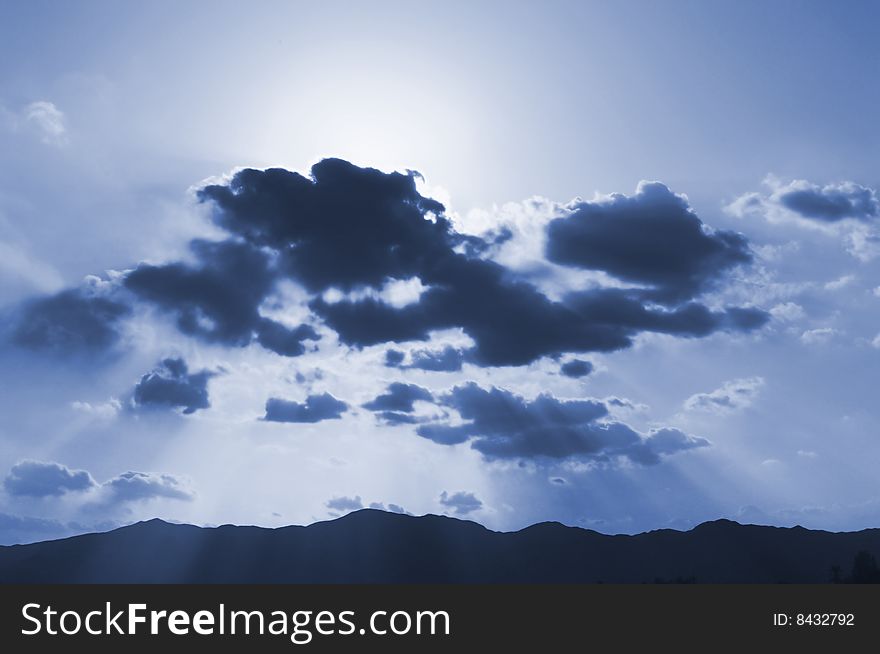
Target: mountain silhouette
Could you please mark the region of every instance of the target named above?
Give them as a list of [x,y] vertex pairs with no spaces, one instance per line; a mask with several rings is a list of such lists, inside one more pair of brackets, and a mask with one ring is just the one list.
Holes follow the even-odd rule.
[[209,528],[151,520],[109,531],[38,543],[0,547],[0,583],[610,583],[696,582],[702,583],[829,583],[832,570],[849,571],[855,561],[880,555],[880,528],[842,533],[738,524],[727,519],[704,523],[687,532],[665,529],[634,535],[610,535],[550,522],[537,524],[516,532],[493,532],[474,522],[433,515],[417,517],[366,509],[331,521],[272,529],[231,525]]

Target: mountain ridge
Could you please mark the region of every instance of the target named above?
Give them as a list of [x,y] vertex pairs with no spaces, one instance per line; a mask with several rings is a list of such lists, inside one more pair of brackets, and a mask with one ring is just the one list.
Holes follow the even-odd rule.
[[838,579],[847,574],[860,551],[880,559],[880,529],[840,532],[741,524],[726,518],[702,523],[687,531],[661,529],[635,534],[608,534],[555,522],[541,522],[513,532],[493,531],[476,522],[438,515],[413,516],[368,509],[305,526],[293,525],[274,528],[231,525],[205,527],[169,522],[156,518],[101,533],[84,534],[51,541],[0,547],[0,583],[641,583],[685,581],[701,583],[822,583],[830,581],[835,567]]

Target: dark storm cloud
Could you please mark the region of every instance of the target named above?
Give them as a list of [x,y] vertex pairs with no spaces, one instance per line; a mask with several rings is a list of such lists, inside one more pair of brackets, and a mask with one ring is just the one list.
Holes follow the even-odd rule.
[[433,396],[430,391],[417,385],[396,382],[389,385],[385,393],[366,403],[362,406],[372,411],[390,411],[406,413],[414,412],[414,402],[418,401],[433,402]]
[[53,462],[29,461],[20,462],[14,465],[4,481],[4,488],[8,494],[14,496],[41,497],[60,496],[70,492],[87,490],[97,485],[89,473],[83,470],[73,470],[61,464]]
[[583,360],[575,359],[562,364],[560,368],[560,372],[567,377],[576,378],[580,378],[589,375],[593,370],[593,365],[591,362]]
[[347,404],[337,399],[328,393],[317,395],[309,395],[303,403],[276,398],[270,398],[266,403],[266,411],[264,420],[274,422],[297,423],[316,423],[324,420],[339,419],[348,408]]
[[850,182],[836,185],[819,186],[802,182],[792,184],[779,193],[777,199],[782,206],[807,218],[825,222],[835,222],[849,218],[867,221],[880,217],[880,199],[873,189]]
[[14,343],[30,349],[51,351],[63,355],[81,353],[97,353],[113,347],[119,341],[118,322],[130,313],[130,308],[117,300],[94,294],[84,289],[69,289],[50,296],[32,300],[23,304],[14,322],[11,336]]
[[108,493],[111,500],[117,502],[130,502],[161,498],[175,499],[188,501],[193,499],[194,495],[181,480],[172,475],[129,471],[121,474],[105,482],[102,486]]
[[450,494],[443,490],[439,499],[440,504],[450,509],[455,513],[459,515],[465,515],[481,509],[484,504],[473,493],[460,491]]
[[570,215],[553,220],[548,226],[546,253],[549,260],[564,265],[605,272],[623,281],[647,287],[646,298],[656,302],[677,303],[691,299],[714,286],[728,270],[738,265],[750,263],[752,257],[746,238],[737,232],[708,229],[692,210],[685,199],[674,194],[663,183],[641,183],[636,194],[628,196],[618,194],[605,201],[580,203]]
[[178,358],[169,358],[162,361],[156,369],[142,377],[135,387],[133,397],[135,404],[139,406],[146,406],[172,408],[182,408],[184,414],[190,414],[199,409],[204,409],[210,406],[207,383],[216,373],[204,370],[197,373],[190,374],[185,360]]
[[443,398],[443,403],[458,412],[466,422],[457,426],[440,423],[420,426],[416,431],[419,435],[439,443],[449,445],[466,442],[489,459],[562,459],[609,460],[615,457],[624,457],[641,464],[656,464],[662,455],[708,445],[708,440],[689,436],[675,429],[654,430],[645,437],[625,424],[608,420],[608,408],[597,400],[560,400],[544,393],[531,401],[503,389],[493,388],[486,390],[472,383],[456,387]]

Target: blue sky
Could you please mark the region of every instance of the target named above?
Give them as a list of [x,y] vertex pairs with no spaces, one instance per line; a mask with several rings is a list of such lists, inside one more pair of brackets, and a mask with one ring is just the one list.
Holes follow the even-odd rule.
[[[0,406],[0,541],[35,540],[157,516],[197,523],[303,524],[373,503],[418,514],[444,512],[506,530],[549,519],[614,533],[680,527],[716,517],[833,529],[876,526],[880,512],[877,388],[880,353],[880,142],[873,117],[880,98],[876,3],[773,2],[327,3],[2,3],[0,11]],[[267,201],[295,224],[310,225],[308,234],[271,222]],[[291,170],[285,175],[234,176],[248,168]],[[312,166],[331,156],[350,164]]]

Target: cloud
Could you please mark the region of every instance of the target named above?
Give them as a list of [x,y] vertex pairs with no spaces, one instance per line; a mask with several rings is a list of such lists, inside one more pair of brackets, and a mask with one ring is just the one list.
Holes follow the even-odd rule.
[[348,408],[347,404],[337,399],[328,393],[317,395],[309,395],[303,403],[274,398],[267,400],[264,420],[274,422],[297,423],[316,423],[324,420],[339,419]]
[[801,336],[801,341],[806,345],[819,345],[827,343],[839,333],[836,329],[828,327],[805,330]]
[[412,515],[401,506],[390,502],[387,506],[381,502],[372,502],[369,504],[369,508],[379,510],[395,513],[408,515]]
[[417,385],[396,382],[389,385],[385,393],[362,406],[372,411],[396,411],[410,413],[414,411],[414,402],[418,401],[433,402],[433,396],[430,391]]
[[88,472],[83,470],[74,470],[56,462],[45,462],[26,460],[14,465],[4,481],[4,488],[9,495],[20,497],[58,497],[70,492],[84,491],[94,488],[97,484]]
[[384,363],[387,367],[399,367],[405,359],[406,355],[404,352],[394,349],[390,349],[385,352]]
[[118,415],[122,408],[121,402],[115,398],[110,398],[107,402],[99,403],[93,403],[82,401],[74,401],[70,403],[70,407],[74,410],[94,417],[98,419],[107,420],[114,418]]
[[441,399],[444,405],[457,411],[465,422],[459,424],[435,423],[418,426],[417,434],[440,444],[449,445],[468,442],[487,459],[534,459],[557,460],[568,459],[601,462],[624,458],[638,464],[653,464],[660,462],[661,456],[709,445],[708,440],[688,435],[676,429],[658,429],[642,435],[624,423],[609,420],[609,411],[605,404],[597,400],[560,400],[547,394],[528,400],[509,391],[493,387],[487,391],[472,382],[454,388]]
[[805,318],[806,314],[802,306],[793,302],[786,302],[773,306],[769,312],[773,318],[788,322],[793,322]]
[[[304,341],[319,339],[317,331],[306,323],[292,328],[265,317],[260,310],[284,282],[294,282],[305,294],[301,308],[310,310],[309,320],[334,330],[340,342],[354,348],[411,341],[428,341],[436,330],[459,329],[475,343],[470,350],[414,351],[410,367],[434,371],[458,371],[464,361],[482,366],[516,366],[571,352],[609,352],[630,347],[638,335],[648,331],[695,339],[720,331],[743,332],[760,328],[770,318],[764,310],[747,307],[722,307],[712,311],[696,297],[718,286],[728,271],[753,259],[746,239],[735,232],[712,230],[703,224],[683,198],[659,183],[642,183],[633,196],[614,195],[602,201],[574,203],[547,227],[547,257],[560,265],[617,278],[615,284],[565,290],[551,299],[531,282],[527,274],[482,256],[499,237],[457,233],[440,203],[417,193],[414,174],[386,173],[327,158],[312,167],[310,177],[282,169],[240,170],[227,183],[206,185],[196,195],[212,207],[212,220],[230,236],[222,241],[192,240],[190,260],[160,264],[142,263],[123,276],[121,284],[137,298],[153,304],[173,318],[181,332],[205,342],[240,348],[254,342],[285,357],[304,353]],[[100,313],[92,327],[103,344],[113,336],[112,321],[127,310],[106,300],[79,301],[78,313]],[[56,311],[30,341],[38,341],[70,318]],[[385,361],[399,367],[403,361],[394,349]]]
[[335,512],[344,513],[359,510],[363,508],[363,504],[360,496],[350,497],[340,496],[342,497],[335,497],[327,501],[325,506]]
[[564,375],[571,378],[580,378],[589,375],[593,370],[593,364],[588,361],[576,359],[563,363],[560,367],[560,372]]
[[430,391],[418,385],[396,382],[389,385],[385,393],[378,396],[373,400],[364,404],[363,407],[373,411],[383,422],[394,425],[423,423],[425,419],[414,415],[416,401],[433,402],[433,396]]
[[547,259],[558,264],[605,272],[622,281],[646,287],[645,297],[657,302],[676,303],[694,298],[702,292],[715,286],[729,269],[752,262],[752,255],[745,237],[737,232],[710,229],[697,217],[684,197],[673,193],[660,182],[641,182],[633,196],[615,194],[602,201],[578,203],[569,215],[553,220],[547,230]]
[[803,180],[794,180],[786,186],[780,187],[773,192],[773,200],[788,209],[806,218],[828,222],[835,222],[849,218],[870,221],[880,217],[880,201],[875,190],[850,182],[826,185],[821,187]]
[[449,495],[446,490],[440,494],[439,503],[459,515],[465,515],[480,510],[483,506],[483,502],[476,497],[473,493],[461,491]]
[[684,408],[689,411],[717,413],[724,414],[744,409],[752,405],[765,383],[763,377],[755,377],[737,379],[725,382],[722,386],[708,393],[699,393],[691,396],[684,402]]
[[408,367],[422,370],[440,372],[451,372],[460,371],[466,358],[466,354],[463,350],[451,346],[447,346],[438,351],[426,350],[416,350],[411,353],[411,363]]
[[[746,331],[765,323],[767,315],[753,308],[712,312],[701,305],[661,309],[644,306],[649,299],[682,300],[712,286],[726,269],[751,259],[744,237],[730,232],[708,232],[680,197],[664,192],[673,206],[657,223],[669,223],[676,237],[685,238],[686,254],[665,252],[643,270],[635,270],[641,244],[623,242],[616,223],[610,222],[599,230],[613,243],[614,262],[576,261],[580,265],[635,279],[649,288],[638,291],[611,289],[575,294],[561,302],[553,301],[504,266],[474,255],[477,237],[455,232],[440,203],[417,194],[413,175],[389,174],[329,158],[312,167],[310,178],[282,169],[238,171],[228,183],[205,186],[198,197],[214,206],[214,221],[252,247],[275,252],[277,274],[299,282],[312,294],[309,307],[346,344],[355,347],[428,339],[432,331],[459,327],[476,342],[469,358],[481,365],[522,365],[543,356],[570,351],[608,351],[628,347],[640,331],[659,331],[687,336],[704,335],[721,329]],[[362,290],[386,288],[391,282],[418,279],[420,294],[403,305]],[[630,202],[635,205],[656,203],[664,195],[659,186],[645,185]],[[450,366],[455,359],[416,358],[419,366]],[[593,319],[589,311],[599,303],[606,309],[600,319]],[[249,296],[259,299],[266,291],[261,285]],[[590,213],[592,205],[583,205],[581,213]],[[625,204],[622,196],[612,202]]]
[[305,325],[292,329],[264,317],[259,312],[260,306],[273,289],[276,278],[269,257],[262,251],[248,244],[230,240],[218,242],[195,240],[189,245],[197,260],[195,265],[179,262],[161,265],[141,264],[125,277],[124,286],[142,298],[153,302],[174,316],[181,332],[207,342],[235,346],[246,346],[256,339],[262,346],[284,356],[298,356],[304,352],[303,340],[317,340],[318,336],[312,327]]
[[136,406],[145,407],[182,408],[184,414],[191,414],[200,409],[205,409],[210,406],[207,383],[216,373],[205,370],[190,375],[186,362],[180,358],[167,358],[162,361],[157,368],[142,377],[134,388],[133,399]]
[[194,493],[185,485],[183,481],[172,475],[167,474],[136,472],[130,471],[121,474],[105,482],[102,487],[106,492],[109,499],[114,502],[134,502],[162,498],[190,501],[194,498]]
[[35,129],[41,140],[44,144],[59,146],[67,143],[67,133],[65,116],[53,102],[42,100],[33,102],[24,107],[22,111],[22,118],[26,124]]
[[880,221],[880,197],[876,190],[850,181],[846,181],[822,186],[805,180],[793,180],[787,183],[769,175],[763,182],[768,192],[750,192],[739,197],[726,207],[728,212],[739,217],[758,215],[774,223],[789,222],[806,226],[812,226],[830,234],[836,234],[845,239],[849,252],[861,260],[870,260],[880,253],[880,231],[877,226]]
[[257,342],[265,348],[283,356],[293,357],[301,355],[305,352],[304,340],[318,341],[320,337],[312,326],[303,324],[291,329],[277,322],[263,318],[258,323],[256,334]]
[[[200,190],[199,197],[216,206],[215,220],[220,226],[258,246],[267,246],[281,252],[289,252],[286,263],[292,275],[313,292],[336,288],[347,291],[364,286],[380,287],[388,279],[408,279],[421,274],[425,265],[446,255],[454,237],[441,204],[417,194],[414,176],[397,173],[386,174],[374,169],[357,167],[341,159],[326,159],[312,166],[310,178],[282,169],[255,170],[247,169],[237,172],[228,185],[209,185]],[[429,212],[436,218],[432,221],[424,218]]]
[[12,327],[11,339],[15,344],[32,350],[45,351],[64,356],[79,354],[95,354],[111,349],[119,340],[118,322],[130,313],[130,308],[116,299],[95,294],[89,289],[67,289],[56,294],[27,301],[19,308]]

